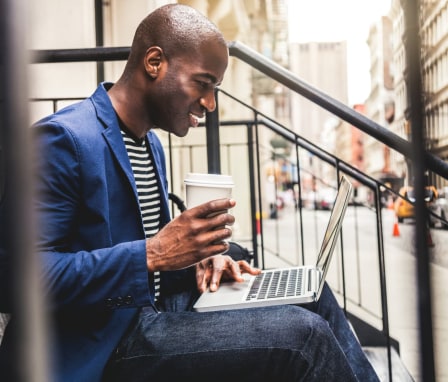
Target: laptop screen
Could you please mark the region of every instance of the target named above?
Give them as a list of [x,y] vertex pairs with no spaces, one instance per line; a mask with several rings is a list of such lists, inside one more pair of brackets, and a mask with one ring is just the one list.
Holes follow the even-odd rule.
[[338,235],[341,229],[344,215],[351,195],[352,185],[345,176],[342,175],[337,196],[333,206],[328,224],[317,260],[317,264],[316,266],[321,272],[321,282],[319,286],[318,296],[320,296],[323,286],[326,274],[328,270],[333,250],[337,242]]

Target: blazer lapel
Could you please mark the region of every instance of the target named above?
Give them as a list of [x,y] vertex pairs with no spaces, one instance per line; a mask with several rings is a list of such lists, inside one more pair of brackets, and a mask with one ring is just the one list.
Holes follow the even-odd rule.
[[113,85],[108,83],[104,83],[100,85],[92,96],[92,101],[96,109],[98,120],[103,126],[103,135],[108,144],[109,148],[119,164],[133,190],[137,202],[138,204],[138,195],[130,162],[123,140],[118,122],[117,116],[107,93],[106,89]]

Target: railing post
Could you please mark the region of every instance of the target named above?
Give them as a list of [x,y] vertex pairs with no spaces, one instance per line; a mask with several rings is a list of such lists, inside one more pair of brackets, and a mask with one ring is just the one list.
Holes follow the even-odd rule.
[[206,128],[207,161],[208,165],[208,172],[212,174],[221,174],[220,149],[219,124],[218,94],[215,90],[216,109],[212,112],[207,112],[205,124]]
[[419,14],[420,0],[401,0],[404,13],[404,21],[405,25],[404,40],[407,70],[405,79],[407,88],[408,104],[408,111],[411,127],[411,139],[415,196],[416,196],[415,209],[415,248],[417,261],[418,297],[420,347],[422,380],[435,381],[435,371],[433,347],[432,313],[429,262],[429,251],[427,245],[428,230],[427,221],[428,217],[424,200],[425,184],[425,178],[424,174],[427,168],[427,159],[424,148],[424,122],[422,93],[421,59],[419,25]]
[[[95,32],[96,46],[101,48],[104,44],[103,21],[103,0],[95,0]],[[96,62],[97,68],[97,83],[104,81],[104,62],[100,61]]]
[[379,254],[380,283],[381,299],[381,305],[383,314],[382,319],[383,329],[386,339],[387,353],[388,365],[389,381],[393,380],[391,350],[391,341],[389,324],[388,301],[387,296],[386,273],[386,269],[384,253],[383,226],[382,226],[381,195],[381,191],[377,183],[374,192],[375,200],[376,222],[378,252]]
[[248,156],[249,166],[249,179],[250,195],[252,195],[250,202],[251,217],[252,231],[252,244],[254,260],[254,266],[259,268],[258,249],[258,234],[261,233],[261,210],[258,217],[257,215],[256,200],[254,196],[256,195],[255,182],[256,175],[254,170],[255,166],[254,154],[253,133],[253,129],[254,129],[252,124],[248,124],[247,127]]
[[0,50],[2,54],[0,58],[0,143],[2,156],[0,165],[4,179],[4,195],[0,195],[0,291],[3,310],[11,314],[12,318],[6,329],[11,353],[9,357],[10,363],[2,366],[2,380],[43,382],[51,380],[47,354],[48,350],[47,322],[45,320],[45,303],[40,283],[38,258],[34,255],[34,230],[32,208],[32,187],[31,154],[33,149],[30,139],[28,113],[28,88],[27,67],[29,59],[26,49],[28,18],[27,5],[25,0],[0,0]]

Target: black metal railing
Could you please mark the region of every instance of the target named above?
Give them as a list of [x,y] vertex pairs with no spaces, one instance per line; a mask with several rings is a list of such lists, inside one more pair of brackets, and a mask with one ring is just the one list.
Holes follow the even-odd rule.
[[[302,174],[306,171],[317,183],[335,185],[342,172],[370,190],[373,197],[368,205],[356,200],[353,204],[353,216],[357,216],[357,208],[370,209],[377,249],[356,247],[352,259],[358,259],[362,256],[376,256],[378,266],[379,310],[372,309],[361,299],[362,277],[360,268],[350,277],[356,280],[356,285],[351,289],[346,287],[346,247],[349,240],[340,240],[339,253],[340,265],[334,290],[342,296],[344,310],[349,311],[348,305],[356,307],[380,322],[379,334],[382,338],[376,342],[386,345],[390,356],[390,340],[386,285],[385,257],[383,241],[383,228],[380,197],[382,189],[387,186],[309,141],[221,89],[217,96],[224,96],[253,112],[253,118],[248,120],[221,120],[219,130],[223,135],[226,129],[244,128],[246,140],[235,143],[235,141],[222,143],[220,153],[225,146],[223,166],[227,173],[232,173],[232,168],[238,168],[238,174],[245,170],[240,165],[247,162],[246,177],[248,184],[238,185],[240,189],[249,188],[250,200],[245,219],[251,222],[250,238],[238,236],[233,239],[248,245],[253,253],[255,266],[266,267],[266,257],[273,256],[288,264],[304,264],[314,262],[320,240],[316,230],[312,237],[303,235],[304,228],[309,222],[304,219],[303,187]],[[295,175],[290,183],[297,187],[298,198],[293,220],[297,242],[293,249],[290,245],[287,251],[281,251],[282,243],[293,241],[291,236],[286,239],[278,227],[279,222],[276,218],[269,221],[275,226],[274,230],[265,230],[263,217],[266,206],[262,203],[266,198],[263,185],[266,181],[263,172],[263,164],[269,159],[275,167],[277,157],[294,167]],[[205,137],[201,143],[187,144],[183,143],[173,144],[169,134],[164,140],[169,159],[168,168],[172,193],[182,195],[181,184],[173,178],[173,169],[177,166],[172,157],[179,157],[183,153],[185,171],[195,171],[193,154],[199,150],[205,151],[208,145]],[[304,153],[328,165],[334,170],[334,175],[324,179],[300,163]],[[274,137],[280,137],[291,146],[290,159],[278,154],[271,145],[265,146],[258,137],[267,133]],[[31,101],[49,103],[55,111],[68,101],[76,101],[82,97],[53,99],[49,98],[33,99]],[[350,242],[359,236],[359,224],[355,219]],[[315,226],[318,226],[318,214],[305,211],[308,217],[315,219]],[[241,152],[246,152],[247,159],[243,161]],[[204,135],[208,126],[201,125]],[[277,198],[279,190],[276,186],[275,191]],[[292,250],[295,254],[291,261]],[[160,135],[167,134],[161,131]]]
[[[257,261],[263,262],[265,250],[263,236],[258,237],[257,231],[262,223],[255,218],[264,210],[261,204],[260,141],[258,137],[260,125],[294,145],[296,150],[306,150],[318,158],[334,167],[337,174],[345,173],[371,190],[374,196],[375,216],[378,235],[377,246],[380,274],[381,298],[383,330],[388,338],[386,279],[384,267],[384,253],[382,233],[382,223],[380,203],[381,191],[389,188],[334,156],[319,149],[301,137],[255,110],[251,110],[255,113],[252,121],[218,121],[217,112],[207,114],[206,133],[207,137],[206,141],[209,169],[214,166],[213,170],[219,172],[221,167],[216,158],[220,146],[218,125],[222,127],[239,124],[247,127],[247,150],[250,166],[249,173],[251,197],[250,205],[252,236],[251,241],[256,255]],[[263,73],[362,130],[362,131],[407,157],[412,159],[413,148],[410,143],[350,108],[300,80],[290,72],[251,49],[238,42],[231,42],[228,47],[231,55],[240,59]],[[99,48],[37,51],[32,52],[32,59],[33,63],[48,62],[68,62],[125,60],[129,53],[129,48],[125,47],[118,48]],[[424,162],[429,170],[447,179],[448,175],[448,164],[428,152],[423,153]],[[300,172],[299,157],[297,153],[297,168]],[[304,255],[303,243],[300,252]],[[424,353],[427,349],[422,348],[420,353]],[[302,219],[301,213],[299,208],[299,219]],[[58,108],[55,100],[54,108]],[[341,282],[345,290],[345,282]],[[426,295],[431,296],[428,289]],[[302,223],[298,227],[304,227]]]
[[[234,41],[229,43],[229,53],[268,76],[335,115],[355,126],[367,134],[407,157],[412,159],[413,147],[411,143],[397,135],[353,109],[300,79],[293,73],[240,42]],[[96,48],[70,49],[31,51],[32,63],[62,63],[73,62],[125,60],[129,56],[130,47],[100,47]],[[424,153],[426,168],[448,180],[448,164],[440,158],[427,151]]]

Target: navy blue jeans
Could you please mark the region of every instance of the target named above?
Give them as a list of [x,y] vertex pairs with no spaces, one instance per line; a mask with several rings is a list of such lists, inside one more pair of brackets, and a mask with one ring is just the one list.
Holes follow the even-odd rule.
[[224,381],[228,382],[295,381],[379,381],[348,324],[330,289],[326,285],[318,303],[309,304],[303,307],[286,305],[282,306],[202,313],[191,312],[191,307],[198,294],[194,292],[183,292],[167,296],[162,300],[158,311],[152,307],[144,308],[133,326],[123,339],[112,357],[106,370],[105,381]]

